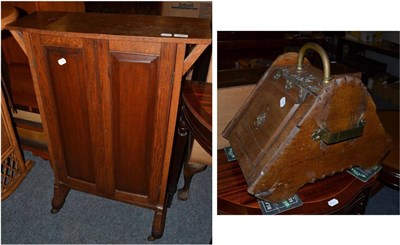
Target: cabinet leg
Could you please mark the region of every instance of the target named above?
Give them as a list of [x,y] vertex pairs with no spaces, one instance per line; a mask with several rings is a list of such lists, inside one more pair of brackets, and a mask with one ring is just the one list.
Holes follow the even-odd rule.
[[54,193],[53,198],[51,203],[52,205],[51,213],[54,214],[58,213],[59,211],[62,207],[64,205],[65,199],[70,189],[67,187],[63,185],[55,185],[54,189]]
[[152,230],[151,234],[148,238],[149,241],[153,241],[162,237],[163,235],[165,223],[167,208],[163,207],[165,208],[157,208],[157,209],[154,216]]
[[207,167],[206,165],[191,163],[185,163],[184,170],[184,184],[183,188],[179,189],[178,192],[178,199],[184,201],[185,201],[188,199],[189,191],[190,186],[192,178],[193,178],[194,174],[204,171]]

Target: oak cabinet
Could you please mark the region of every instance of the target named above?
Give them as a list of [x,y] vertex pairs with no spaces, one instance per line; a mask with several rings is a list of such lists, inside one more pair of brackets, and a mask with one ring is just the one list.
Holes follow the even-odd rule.
[[[175,49],[172,44],[136,42],[132,45],[125,45],[118,41],[109,41],[107,46],[104,40],[91,40],[79,38],[64,38],[60,36],[32,34],[31,38],[36,60],[44,61],[38,66],[40,85],[40,91],[47,91],[42,97],[46,120],[51,123],[49,134],[54,137],[50,142],[57,142],[55,160],[55,165],[60,166],[59,174],[60,181],[73,187],[85,189],[96,193],[110,195],[131,200],[147,206],[158,202],[160,178],[163,167],[162,162],[164,156],[168,118],[170,93],[172,86],[172,78]],[[143,50],[150,45],[151,49]]]
[[[197,19],[150,16],[45,12],[23,18],[9,27],[26,51],[29,59],[39,106],[48,142],[51,161],[55,176],[54,196],[52,201],[53,213],[59,212],[70,188],[137,205],[156,210],[155,214],[151,239],[159,238],[163,233],[166,212],[165,203],[167,183],[181,82],[182,77],[205,48],[209,45],[211,37],[209,25],[206,20]],[[184,32],[187,38],[165,37],[164,32],[180,33]],[[193,51],[185,57],[186,44],[194,45]]]

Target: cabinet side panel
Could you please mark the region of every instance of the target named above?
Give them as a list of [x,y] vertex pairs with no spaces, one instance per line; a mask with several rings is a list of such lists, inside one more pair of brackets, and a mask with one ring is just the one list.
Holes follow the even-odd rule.
[[[47,54],[48,70],[53,90],[57,115],[59,121],[61,141],[65,159],[68,176],[89,182],[94,182],[93,163],[91,156],[91,146],[88,113],[86,95],[87,85],[85,80],[84,61],[83,53],[81,49],[46,47]],[[63,64],[62,59],[67,63]]]
[[151,176],[152,166],[152,144],[154,132],[154,116],[157,110],[155,106],[155,102],[157,98],[157,92],[159,57],[153,56],[112,52],[111,71],[112,94],[113,100],[113,115],[114,133],[113,142],[115,161],[116,188],[121,191],[132,193],[144,196],[149,196],[149,181]]

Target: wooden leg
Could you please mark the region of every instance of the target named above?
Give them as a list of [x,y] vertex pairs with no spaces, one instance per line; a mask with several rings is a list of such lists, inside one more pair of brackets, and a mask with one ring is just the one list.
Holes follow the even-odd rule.
[[189,193],[189,189],[191,182],[192,179],[194,175],[205,170],[207,167],[206,165],[191,163],[185,163],[184,170],[184,184],[183,188],[179,189],[178,192],[178,199],[184,201],[186,201],[188,198]]
[[189,138],[190,133],[183,117],[183,113],[181,112],[185,109],[181,106],[179,117],[179,121],[175,132],[172,156],[171,159],[170,171],[169,172],[166,202],[167,202],[167,207],[171,207],[173,197],[177,190],[177,186],[183,165],[183,164],[187,159],[187,153]]
[[68,195],[70,189],[67,187],[63,185],[56,183],[54,187],[54,193],[53,198],[51,203],[52,205],[51,213],[54,214],[58,213],[64,204],[66,196]]
[[153,221],[153,225],[151,234],[148,238],[149,241],[153,241],[162,237],[164,231],[165,221],[167,209],[166,207],[162,208],[157,208],[156,212],[155,210],[155,215]]

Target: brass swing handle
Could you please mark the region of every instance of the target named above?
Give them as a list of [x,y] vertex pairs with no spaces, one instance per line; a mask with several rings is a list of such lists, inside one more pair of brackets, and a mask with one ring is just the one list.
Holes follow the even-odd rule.
[[326,129],[325,128],[316,130],[311,136],[314,141],[318,141],[321,140],[328,145],[333,144],[362,136],[364,128],[364,126],[366,123],[365,119],[361,119],[358,123],[358,125],[354,128],[342,131],[333,133]]
[[309,42],[302,46],[298,54],[297,65],[297,66],[296,70],[300,72],[303,68],[303,64],[304,56],[306,50],[311,49],[317,52],[321,57],[323,64],[323,84],[328,84],[330,80],[330,63],[329,58],[327,54],[323,48],[319,45],[315,43]]

